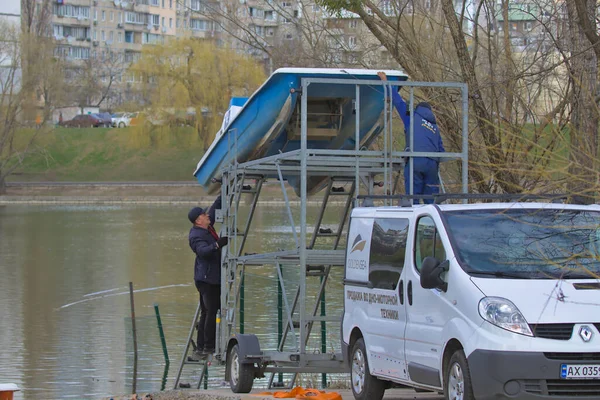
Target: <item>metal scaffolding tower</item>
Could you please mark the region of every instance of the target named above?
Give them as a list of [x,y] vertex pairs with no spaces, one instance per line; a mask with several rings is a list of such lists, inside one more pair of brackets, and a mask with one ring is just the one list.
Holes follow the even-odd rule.
[[[229,237],[229,244],[223,254],[221,314],[222,320],[218,326],[216,359],[227,364],[226,375],[234,392],[248,392],[252,387],[253,379],[266,376],[270,372],[269,387],[273,382],[275,374],[291,376],[287,386],[292,387],[298,373],[336,373],[348,371],[346,356],[341,350],[312,352],[307,349],[315,321],[322,324],[328,321],[341,324],[341,315],[324,315],[324,290],[332,269],[344,267],[345,249],[341,248],[344,227],[351,207],[357,206],[359,194],[373,194],[376,186],[384,193],[397,194],[397,177],[404,169],[406,157],[412,169],[412,157],[436,157],[444,161],[457,160],[461,162],[461,191],[467,194],[468,152],[468,105],[466,84],[456,83],[394,82],[317,78],[302,78],[300,92],[301,149],[251,161],[238,162],[237,158],[222,171],[222,235]],[[406,151],[399,149],[392,133],[392,105],[385,90],[385,104],[382,121],[383,150],[370,150],[360,147],[359,132],[361,110],[360,91],[368,89],[364,86],[407,87],[410,95],[408,102],[412,111],[414,88],[433,87],[451,89],[460,92],[462,104],[462,148],[460,152],[432,153]],[[356,125],[355,148],[351,150],[333,150],[311,149],[307,146],[307,102],[312,84],[354,85],[354,99]],[[244,332],[243,319],[246,313],[243,304],[245,274],[254,267],[267,265],[273,267],[282,295],[282,321],[284,328],[279,337],[279,344],[271,350],[264,349],[256,336],[250,332]],[[264,182],[269,179],[278,179],[281,185],[283,202],[290,224],[290,232],[295,242],[295,249],[247,255],[246,240],[252,229],[252,222]],[[319,212],[315,221],[312,237],[307,234],[307,180],[323,177],[324,194]],[[300,217],[298,234],[284,180],[291,177],[300,178],[299,209]],[[331,200],[344,198],[342,215],[334,228],[322,228],[323,217]],[[286,287],[282,274],[283,268],[297,268],[301,277],[295,287]],[[317,279],[318,292],[314,299],[307,298],[307,281]],[[327,241],[328,249],[316,248],[317,241],[327,237],[332,238]],[[249,207],[247,219],[241,220],[240,207]],[[232,139],[230,150],[235,153],[238,144]],[[413,127],[411,122],[409,138],[412,145]],[[245,196],[249,196],[249,201],[240,201]],[[287,296],[293,293],[290,303]],[[385,205],[392,205],[389,199]]]

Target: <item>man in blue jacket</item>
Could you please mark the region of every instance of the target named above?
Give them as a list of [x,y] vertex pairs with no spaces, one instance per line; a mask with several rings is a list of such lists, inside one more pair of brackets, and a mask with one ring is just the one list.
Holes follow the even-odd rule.
[[189,233],[189,246],[195,254],[194,277],[195,285],[200,295],[201,316],[198,325],[197,345],[195,359],[215,353],[216,319],[217,312],[220,308],[221,284],[221,248],[227,245],[228,237],[219,237],[213,226],[215,221],[215,210],[221,207],[221,196],[219,196],[208,210],[197,207],[192,208],[188,214],[188,218],[193,225]]
[[[413,151],[424,152],[445,152],[442,140],[436,120],[430,105],[426,102],[421,102],[415,107],[414,114],[415,119],[414,124],[413,142],[414,146]],[[413,194],[418,195],[431,195],[439,193],[439,158],[435,157],[414,157],[413,162]],[[408,112],[407,105],[400,95],[397,90],[391,90],[392,96],[392,101],[404,124],[405,131],[406,147],[410,147],[410,113]],[[410,165],[407,163],[404,170],[405,186],[405,193],[410,194]],[[382,81],[387,81],[387,75],[383,72],[378,72],[378,75]],[[433,203],[433,199],[425,199],[425,203]],[[416,199],[415,204],[419,202]]]

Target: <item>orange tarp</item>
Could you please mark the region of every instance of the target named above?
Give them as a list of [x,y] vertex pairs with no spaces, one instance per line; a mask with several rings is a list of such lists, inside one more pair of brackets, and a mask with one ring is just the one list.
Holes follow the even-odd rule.
[[315,389],[305,389],[301,387],[294,387],[291,391],[287,392],[265,392],[257,394],[262,396],[266,395],[270,395],[276,398],[288,398],[292,399],[309,400],[342,400],[341,395],[335,392],[328,392],[322,391]]

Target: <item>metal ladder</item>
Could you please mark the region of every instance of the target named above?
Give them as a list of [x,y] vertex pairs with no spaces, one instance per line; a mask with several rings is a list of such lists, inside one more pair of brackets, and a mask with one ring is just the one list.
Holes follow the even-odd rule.
[[[331,250],[336,250],[340,242],[344,226],[351,208],[353,197],[355,190],[355,181],[354,177],[332,177],[327,186],[315,224],[314,231],[310,242],[307,247],[309,249],[314,249],[319,238],[334,238]],[[320,284],[318,293],[310,315],[316,317],[320,306],[323,307],[325,288],[331,269],[331,265],[307,265],[306,277],[316,277],[320,278]],[[346,199],[340,220],[334,229],[328,228],[321,228],[324,216],[331,197],[341,197],[346,197]],[[278,351],[283,351],[289,334],[292,333],[294,340],[297,339],[294,330],[298,325],[294,321],[291,325],[287,323],[278,347]],[[301,288],[297,287],[288,318],[291,319],[297,307]],[[310,336],[315,320],[310,320],[307,325],[307,329],[305,335],[306,341]],[[286,388],[292,388],[297,378],[298,373],[293,373],[291,378]],[[279,283],[282,288],[284,285],[281,270],[281,265],[277,264]],[[277,373],[274,372],[270,374],[268,385],[269,390],[273,387],[273,382]],[[346,187],[337,185],[349,185],[349,189]],[[321,321],[322,328],[326,321]]]
[[[174,389],[184,388],[184,386],[180,386],[180,380],[185,366],[189,366],[192,365],[196,367],[201,367],[201,373],[195,389],[200,389],[203,380],[207,377],[208,369],[208,365],[212,359],[212,357],[207,357],[206,359],[199,361],[190,361],[188,354],[191,346],[193,352],[196,348],[196,345],[193,340],[193,335],[199,319],[201,306],[199,301],[196,310],[189,333],[186,346],[184,351],[182,357],[176,378],[174,385]],[[205,379],[205,387],[208,385]]]
[[[226,288],[221,312],[228,338],[233,333],[236,322],[236,307],[242,295],[245,265],[238,269],[236,258],[242,255],[261,191],[266,178],[261,175],[249,175],[242,171],[233,170],[230,174],[224,174],[223,183],[225,185],[226,201],[228,201],[227,214],[222,216],[225,227],[225,231],[229,238],[229,251],[225,253],[225,262],[227,266],[225,273]],[[249,213],[243,225],[243,232],[238,231],[238,211],[242,197],[250,195]],[[229,258],[230,252],[234,256]]]

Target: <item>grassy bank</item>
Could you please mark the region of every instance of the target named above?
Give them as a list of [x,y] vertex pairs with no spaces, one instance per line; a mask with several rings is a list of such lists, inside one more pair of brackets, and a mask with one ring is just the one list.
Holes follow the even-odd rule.
[[[150,129],[131,127],[120,129],[90,128],[57,128],[42,134],[36,139],[33,151],[28,154],[22,164],[8,180],[14,181],[193,181],[192,173],[203,154],[202,142],[194,128],[186,127],[175,128],[157,127]],[[18,137],[23,141],[34,132],[30,130],[23,130]]]

